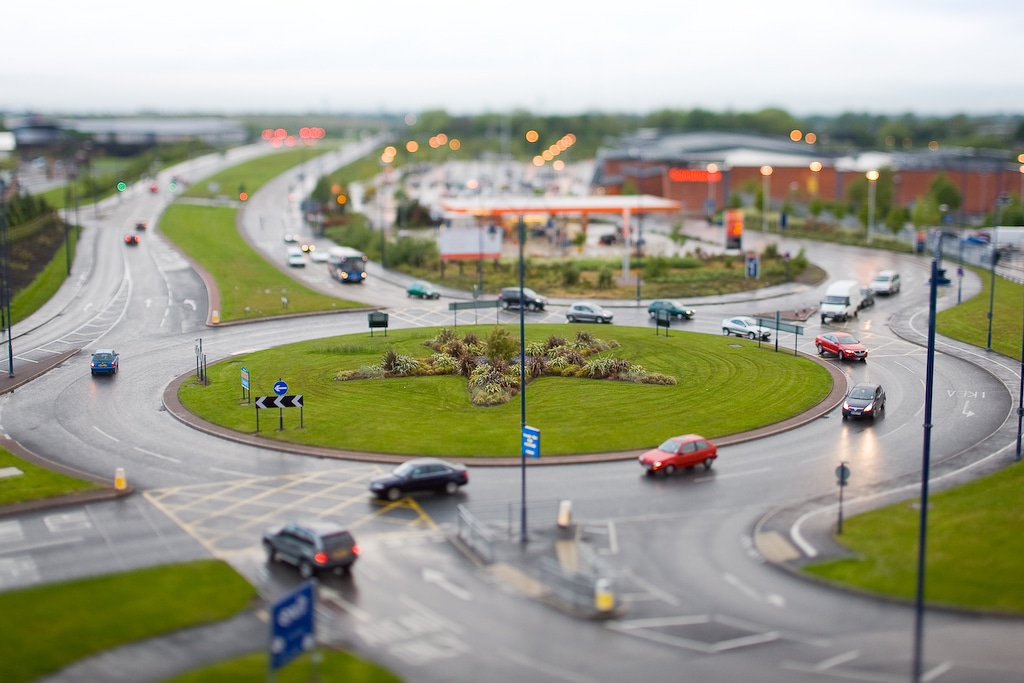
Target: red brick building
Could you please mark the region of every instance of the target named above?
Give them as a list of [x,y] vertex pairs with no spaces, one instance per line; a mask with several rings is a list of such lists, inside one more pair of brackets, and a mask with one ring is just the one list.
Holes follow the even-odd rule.
[[788,201],[795,206],[805,205],[816,196],[827,202],[843,200],[851,183],[865,177],[867,171],[887,169],[892,171],[893,206],[911,207],[917,199],[927,194],[932,182],[943,173],[958,189],[963,199],[961,210],[964,222],[981,218],[994,207],[999,196],[1021,196],[1024,191],[1024,166],[1013,160],[1008,152],[968,150],[926,150],[919,152],[870,152],[851,155],[816,154],[813,144],[732,134],[699,133],[633,140],[622,149],[603,152],[598,156],[593,183],[597,192],[620,195],[625,188],[681,202],[684,212],[701,215],[722,209],[733,194],[750,195],[766,188],[775,208]]

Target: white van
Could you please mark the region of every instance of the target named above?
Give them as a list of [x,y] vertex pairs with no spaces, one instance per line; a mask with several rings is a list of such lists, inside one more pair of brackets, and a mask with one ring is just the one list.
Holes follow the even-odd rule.
[[852,317],[856,317],[861,307],[862,297],[860,284],[853,280],[842,280],[831,284],[826,291],[826,295],[820,306],[820,313],[822,325],[829,319],[835,321],[846,321]]

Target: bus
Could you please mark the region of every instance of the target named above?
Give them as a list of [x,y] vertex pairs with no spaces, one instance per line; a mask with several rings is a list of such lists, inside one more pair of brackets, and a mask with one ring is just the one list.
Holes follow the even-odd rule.
[[343,283],[363,283],[366,278],[365,266],[368,259],[364,253],[353,248],[341,246],[336,246],[329,249],[327,263],[328,270],[333,278]]

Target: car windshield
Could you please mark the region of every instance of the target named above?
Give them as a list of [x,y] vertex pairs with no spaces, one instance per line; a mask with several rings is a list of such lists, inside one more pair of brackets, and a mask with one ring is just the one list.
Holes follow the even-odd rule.
[[409,462],[405,462],[398,466],[393,470],[393,474],[402,477],[406,477],[410,475],[415,466],[415,465]]
[[93,355],[93,360],[100,361],[111,361],[113,358],[112,354],[108,353],[97,353]]
[[824,303],[830,304],[843,305],[849,305],[849,298],[847,297],[833,295],[826,297]]
[[870,399],[874,397],[874,387],[855,387],[851,392],[849,397],[853,399]]
[[852,336],[848,334],[840,334],[836,336],[836,341],[841,344],[855,344],[859,343],[857,339]]
[[679,443],[672,439],[668,439],[659,446],[658,450],[664,451],[670,453],[676,453],[679,448]]

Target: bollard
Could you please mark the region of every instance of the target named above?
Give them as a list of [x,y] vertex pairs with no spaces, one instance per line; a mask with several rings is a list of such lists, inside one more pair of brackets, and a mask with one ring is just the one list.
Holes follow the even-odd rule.
[[219,310],[215,309],[212,312],[211,317],[212,323],[216,324],[220,322]]
[[597,611],[605,613],[612,611],[615,605],[615,601],[614,594],[610,580],[606,578],[596,579],[594,591],[594,603]]
[[559,505],[557,519],[557,523],[558,527],[565,529],[569,527],[571,523],[571,500],[562,500]]
[[115,490],[120,491],[124,491],[127,487],[126,477],[124,468],[118,467],[115,471]]

